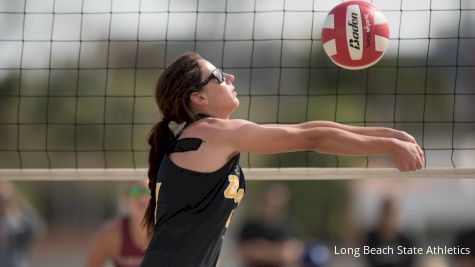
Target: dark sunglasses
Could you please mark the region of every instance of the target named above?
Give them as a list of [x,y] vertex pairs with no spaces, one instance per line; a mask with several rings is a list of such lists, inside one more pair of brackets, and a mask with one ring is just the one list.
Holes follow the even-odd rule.
[[150,196],[150,191],[149,189],[145,187],[136,186],[132,186],[128,188],[127,192],[127,196],[133,198],[143,196]]
[[216,79],[220,84],[224,82],[224,77],[223,73],[220,69],[216,68],[207,78],[198,85],[197,89],[200,89],[210,82],[212,79]]

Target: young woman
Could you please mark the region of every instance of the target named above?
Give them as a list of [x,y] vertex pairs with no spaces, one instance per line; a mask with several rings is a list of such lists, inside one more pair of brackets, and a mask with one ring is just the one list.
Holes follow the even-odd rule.
[[107,261],[112,262],[114,267],[138,267],[142,260],[148,240],[146,231],[142,227],[141,222],[147,207],[149,195],[150,195],[146,180],[129,181],[121,197],[121,202],[127,213],[125,216],[107,222],[97,234],[91,247],[87,262],[87,267],[101,267],[106,266]]
[[[149,157],[149,185],[151,196],[144,221],[151,236],[149,246],[141,266],[146,267],[168,266],[173,267],[216,267],[223,237],[234,210],[243,196],[245,188],[243,174],[239,166],[239,152],[274,153],[297,151],[313,151],[343,155],[389,155],[396,167],[403,171],[420,169],[423,165],[423,154],[413,137],[406,133],[386,128],[373,128],[353,127],[325,121],[314,121],[292,125],[259,125],[246,120],[229,119],[231,113],[238,107],[239,103],[233,82],[234,75],[223,73],[212,64],[195,53],[187,53],[168,66],[161,75],[156,88],[156,101],[164,119],[153,128],[148,141],[151,147]],[[179,124],[186,123],[185,127],[175,135],[168,126],[171,121]]]

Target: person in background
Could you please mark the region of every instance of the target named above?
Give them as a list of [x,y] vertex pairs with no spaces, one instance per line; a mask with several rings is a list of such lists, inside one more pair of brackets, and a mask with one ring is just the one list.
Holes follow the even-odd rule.
[[392,247],[396,253],[392,254],[372,254],[366,256],[370,267],[410,267],[414,266],[414,255],[400,255],[396,252],[398,246],[403,246],[409,248],[415,246],[414,241],[400,230],[399,213],[396,201],[394,198],[388,196],[382,201],[380,211],[379,220],[376,228],[368,233],[366,239],[366,245],[372,248],[379,248]]
[[15,188],[8,182],[0,182],[0,267],[26,267],[30,266],[29,247],[32,242],[42,231],[44,227],[43,223],[40,219],[36,212]]
[[108,261],[112,261],[116,267],[138,267],[142,260],[147,243],[147,237],[145,229],[142,226],[142,219],[148,204],[148,200],[150,196],[150,192],[147,186],[148,180],[128,182],[126,189],[122,197],[122,203],[127,212],[125,216],[118,218],[106,223],[97,235],[93,242],[87,263],[87,267],[102,267]]
[[465,254],[454,255],[454,267],[475,267],[475,228],[473,228],[459,233],[457,237],[456,236],[455,246],[460,248],[464,250],[463,253]]
[[302,241],[297,238],[297,233],[296,228],[289,219],[288,212],[288,208],[290,197],[290,191],[284,184],[274,183],[264,189],[257,204],[254,216],[244,223],[238,237],[238,251],[244,266],[249,267],[281,267],[296,263],[300,261],[304,251],[304,245]]

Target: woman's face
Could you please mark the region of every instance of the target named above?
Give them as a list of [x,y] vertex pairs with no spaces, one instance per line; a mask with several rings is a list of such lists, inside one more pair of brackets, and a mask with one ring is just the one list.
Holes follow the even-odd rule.
[[123,198],[123,203],[128,212],[130,216],[141,219],[144,215],[147,208],[150,196],[150,192],[148,188],[148,180],[141,180],[139,181],[129,182],[126,193]]
[[[223,73],[224,82],[219,83],[218,79],[212,78],[201,90],[202,97],[205,98],[206,104],[203,111],[220,118],[228,118],[231,113],[239,106],[239,101],[237,97],[237,93],[233,84],[234,76],[230,74]],[[198,62],[201,72],[201,81],[205,81],[216,69],[216,67],[208,61],[201,58]]]

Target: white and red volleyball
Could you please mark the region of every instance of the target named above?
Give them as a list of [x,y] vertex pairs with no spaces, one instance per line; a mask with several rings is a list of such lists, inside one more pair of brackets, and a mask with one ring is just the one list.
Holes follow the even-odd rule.
[[381,59],[389,44],[389,28],[386,17],[381,11],[369,2],[359,1],[348,1],[340,4],[332,9],[324,20],[322,32],[322,40],[324,51],[336,65],[346,69],[356,70],[366,68],[373,65]]

